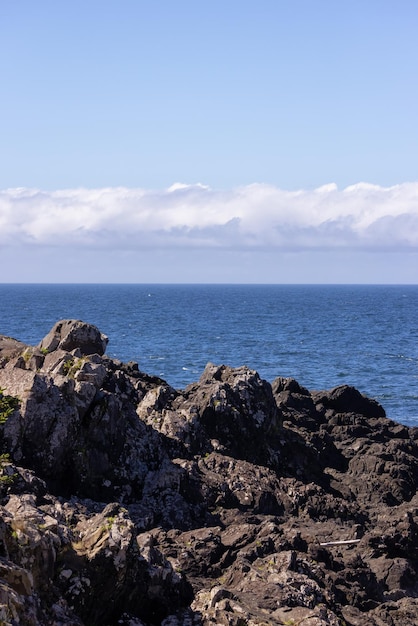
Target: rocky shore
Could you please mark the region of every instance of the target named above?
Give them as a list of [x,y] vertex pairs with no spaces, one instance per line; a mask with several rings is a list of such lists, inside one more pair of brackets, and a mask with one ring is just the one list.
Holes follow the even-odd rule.
[[267,626],[408,626],[418,622],[418,430],[388,420],[382,407],[350,386],[341,386],[329,391],[309,391],[293,379],[277,378],[271,385],[250,369],[208,364],[198,382],[178,391],[165,381],[142,372],[136,363],[123,363],[105,356],[107,338],[95,327],[76,320],[62,320],[34,347],[0,335],[0,624],[30,626],[196,626],[200,625]]

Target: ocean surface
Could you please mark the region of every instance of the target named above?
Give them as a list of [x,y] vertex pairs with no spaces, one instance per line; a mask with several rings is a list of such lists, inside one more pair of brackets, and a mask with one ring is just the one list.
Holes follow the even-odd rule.
[[98,326],[109,338],[107,354],[124,361],[136,361],[144,372],[160,376],[178,390],[199,378],[207,362],[237,366],[244,364],[258,371],[261,376],[270,382],[278,376],[292,377],[309,389],[328,389],[343,384],[353,385],[363,393],[378,400],[384,407],[388,417],[404,424],[418,426],[418,286],[223,285],[18,285],[2,284],[0,288],[0,333],[34,345],[44,337],[56,321],[66,318],[80,319]]

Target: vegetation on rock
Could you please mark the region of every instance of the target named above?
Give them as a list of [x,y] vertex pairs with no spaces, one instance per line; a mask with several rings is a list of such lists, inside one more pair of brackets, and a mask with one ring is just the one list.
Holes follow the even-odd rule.
[[418,431],[388,420],[381,406],[346,384],[329,391],[311,392],[292,379],[279,377],[270,385],[253,370],[208,364],[199,381],[179,391],[160,379],[141,372],[136,364],[123,364],[104,355],[107,338],[97,329],[75,319],[58,322],[37,349],[28,347],[25,360],[21,343],[7,339],[7,358],[0,354],[0,433],[4,454],[0,456],[0,623],[33,626],[221,626],[307,624],[314,626],[402,626],[418,622]]
[[5,390],[0,388],[0,424],[4,424],[13,412],[18,408],[19,404],[19,399],[13,396],[5,395]]

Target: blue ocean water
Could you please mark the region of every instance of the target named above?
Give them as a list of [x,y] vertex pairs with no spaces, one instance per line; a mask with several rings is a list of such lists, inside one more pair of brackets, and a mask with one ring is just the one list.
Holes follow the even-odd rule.
[[109,337],[108,355],[125,361],[136,360],[143,371],[161,376],[174,387],[181,388],[198,379],[208,361],[236,366],[246,364],[270,382],[277,376],[291,376],[308,389],[328,389],[341,384],[350,384],[382,403],[389,418],[410,425],[418,425],[418,286],[282,285],[4,285],[0,286],[0,333],[31,344],[37,344],[57,320],[67,318],[80,319],[94,324]]

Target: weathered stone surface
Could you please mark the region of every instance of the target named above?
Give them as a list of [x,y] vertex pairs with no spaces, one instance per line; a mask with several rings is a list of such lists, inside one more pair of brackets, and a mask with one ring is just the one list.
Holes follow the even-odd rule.
[[312,393],[292,378],[278,378],[270,385],[253,370],[208,364],[199,381],[180,392],[159,378],[142,373],[134,362],[125,364],[104,356],[107,340],[94,326],[66,319],[58,323],[37,348],[0,336],[0,387],[11,401],[0,423],[0,555],[0,622],[14,626],[204,626],[215,625],[254,626],[302,624],[313,626],[401,626],[418,623],[418,431],[387,420],[382,407],[350,386]]
[[[93,497],[104,500],[129,498],[142,490],[146,474],[162,457],[157,440],[157,434],[137,418],[135,404],[138,394],[122,370],[110,371],[108,360],[95,354],[79,357],[74,353],[58,349],[45,356],[42,366],[36,370],[22,369],[19,356],[9,360],[0,373],[0,387],[4,387],[9,395],[20,398],[20,406],[7,420],[2,430],[6,446],[16,462],[32,469],[47,482],[50,489],[55,493]],[[128,398],[128,389],[133,397]]]
[[317,392],[313,394],[314,401],[318,405],[322,405],[326,410],[344,414],[354,414],[372,418],[381,417],[385,417],[385,411],[377,401],[366,397],[353,387],[347,385],[343,385],[326,392]]
[[269,384],[261,379],[257,373],[245,367],[233,368],[208,364],[198,382],[187,387],[183,394],[179,394],[167,386],[161,386],[148,392],[137,408],[138,415],[163,434],[171,441],[171,451],[186,454],[205,454],[215,450],[237,458],[264,463],[269,463],[272,453],[271,443],[276,441],[280,430],[280,416]]
[[25,344],[15,339],[2,335],[0,335],[0,365],[3,366],[9,359],[18,355],[22,353],[23,351],[29,347]]
[[93,325],[85,323],[79,320],[62,320],[57,322],[48,334],[42,340],[38,346],[41,350],[51,352],[58,349],[65,350],[70,352],[76,349],[80,350],[82,355],[96,354],[103,355],[106,349],[108,338],[100,332],[98,328]]
[[169,609],[174,610],[180,605],[185,605],[192,600],[191,590],[182,575],[175,572],[170,562],[153,546],[152,537],[146,534],[138,534],[127,510],[115,503],[107,505],[101,512],[78,523],[74,530],[75,539],[71,544],[71,548],[64,553],[60,560],[60,573],[58,583],[66,599],[87,624],[117,623],[119,616],[126,612],[134,615],[139,613],[159,622],[167,613]]

